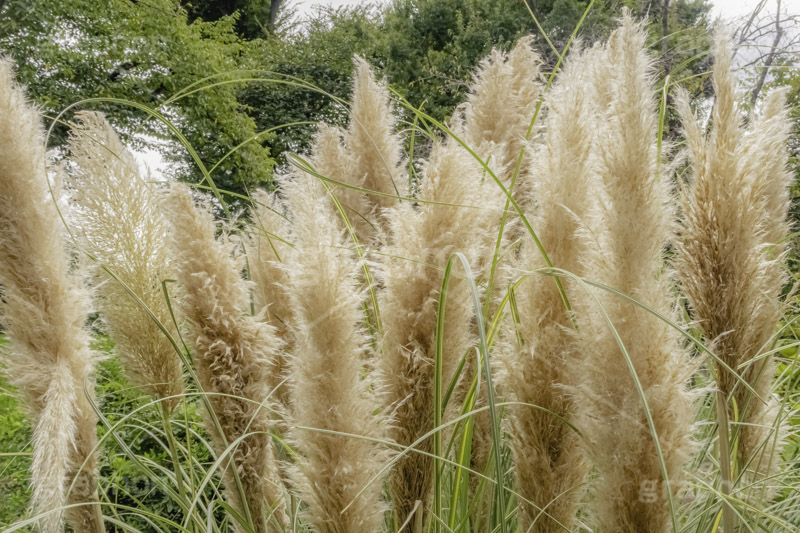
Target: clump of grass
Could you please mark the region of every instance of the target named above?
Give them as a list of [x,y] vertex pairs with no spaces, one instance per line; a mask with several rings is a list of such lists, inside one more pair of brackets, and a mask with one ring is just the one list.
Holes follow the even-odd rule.
[[[356,59],[349,127],[320,126],[309,162],[297,156],[273,193],[256,192],[249,221],[216,224],[213,203],[181,186],[171,187],[156,220],[143,220],[155,209],[152,189],[136,175],[131,159],[98,115],[84,114],[73,136],[78,214],[79,241],[105,268],[94,277],[103,319],[113,327],[115,311],[103,300],[128,298],[154,314],[132,322],[117,351],[126,350],[126,338],[172,319],[170,300],[156,301],[161,279],[175,271],[177,307],[187,327],[161,331],[186,365],[187,389],[159,390],[142,371],[133,375],[155,397],[199,395],[211,443],[180,408],[161,417],[130,412],[108,429],[122,451],[176,503],[173,515],[157,516],[131,491],[120,490],[142,509],[105,501],[115,525],[127,520],[183,531],[311,532],[430,531],[720,531],[749,530],[783,528],[797,516],[797,476],[777,463],[781,422],[797,411],[786,399],[777,418],[755,400],[770,399],[774,331],[779,318],[787,207],[785,152],[788,129],[781,94],[768,97],[762,112],[744,129],[733,103],[733,79],[725,46],[718,45],[715,81],[718,93],[711,133],[703,134],[684,95],[677,98],[690,150],[692,179],[682,193],[683,213],[671,188],[672,154],[661,142],[652,66],[642,26],[626,15],[608,42],[569,55],[563,70],[542,88],[539,60],[525,37],[508,53],[493,51],[477,70],[469,99],[447,127],[404,100],[430,144],[406,168],[388,89],[363,60]],[[11,201],[0,214],[0,279],[6,308],[37,324],[34,329],[8,328],[17,350],[10,368],[42,417],[61,423],[62,433],[34,427],[59,445],[80,441],[77,394],[83,386],[72,369],[93,360],[87,350],[77,360],[52,347],[53,338],[85,342],[80,280],[70,272],[61,226],[48,191],[38,127],[27,107],[20,126],[7,119],[0,126],[0,146],[14,148],[0,166],[0,180],[10,180]],[[45,501],[34,489],[36,507],[57,510],[64,505],[72,460],[61,457],[38,483],[62,501]],[[119,435],[124,427],[135,428],[171,456],[175,473],[158,460],[132,452]],[[693,360],[681,339],[692,331],[676,309],[683,289],[705,341]],[[715,367],[722,401],[714,418],[705,367]],[[0,102],[23,102],[17,86],[0,92]],[[48,344],[25,344],[54,323]],[[683,497],[687,484],[705,494],[693,502]],[[780,383],[789,388],[793,369],[782,365]],[[671,255],[677,255],[682,284],[676,284]],[[33,463],[50,451],[39,439]],[[130,257],[127,243],[148,236]],[[102,216],[134,220],[124,228]],[[694,434],[703,446],[692,462]],[[157,240],[169,234],[167,253]],[[756,468],[763,457],[774,469]],[[495,402],[494,377],[503,402]]]
[[[387,211],[389,236],[380,270],[380,281],[385,287],[379,296],[385,334],[381,340],[382,365],[389,407],[393,415],[392,437],[403,447],[414,444],[434,428],[433,397],[434,393],[433,370],[437,331],[437,301],[440,297],[442,275],[452,252],[463,251],[468,262],[474,266],[488,254],[493,241],[490,232],[502,210],[501,200],[475,160],[455,142],[434,145],[423,173],[417,197],[421,203],[417,207],[405,201]],[[430,437],[418,444],[420,453],[407,454],[398,461],[392,473],[391,489],[397,523],[402,524],[413,513],[418,501],[421,513],[427,514],[433,477],[431,453],[433,442]],[[476,341],[472,324],[473,316],[467,279],[462,275],[453,277],[449,285],[442,357],[443,383],[448,384],[454,379],[459,362]]]
[[33,453],[31,471],[33,513],[40,514],[39,527],[45,533],[61,532],[65,506],[72,505],[66,513],[68,523],[77,530],[96,533],[105,531],[96,501],[97,471],[97,417],[92,406],[94,399],[93,368],[97,358],[89,346],[89,336],[84,324],[89,312],[88,295],[79,274],[70,268],[71,259],[66,246],[66,233],[54,200],[61,192],[49,183],[46,164],[45,141],[39,112],[28,102],[23,88],[15,83],[10,61],[3,58],[0,62],[0,152],[0,181],[3,191],[0,201],[0,317],[10,344],[4,352],[8,378],[27,401],[33,427]]

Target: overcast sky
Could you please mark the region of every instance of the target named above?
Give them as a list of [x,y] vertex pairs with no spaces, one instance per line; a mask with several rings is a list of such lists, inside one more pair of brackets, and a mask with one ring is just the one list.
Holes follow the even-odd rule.
[[[721,15],[725,18],[739,16],[748,13],[754,6],[758,4],[759,0],[712,0],[714,16]],[[305,15],[313,12],[314,7],[319,5],[336,7],[357,5],[364,2],[361,0],[294,0],[294,4],[298,9],[298,14]],[[800,12],[800,0],[782,0],[782,9],[795,13]],[[768,10],[774,10],[778,0],[768,0],[767,7]]]

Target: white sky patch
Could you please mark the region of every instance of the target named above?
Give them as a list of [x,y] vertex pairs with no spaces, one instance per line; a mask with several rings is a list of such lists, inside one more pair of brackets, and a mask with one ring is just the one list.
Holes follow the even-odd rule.
[[344,7],[350,7],[357,6],[361,4],[370,3],[362,0],[289,0],[289,5],[297,10],[297,13],[301,19],[307,18],[308,16],[313,15],[317,7],[331,7],[335,8]]
[[[712,15],[714,17],[720,16],[725,19],[739,17],[750,14],[753,10],[760,2],[760,0],[713,0]],[[781,0],[781,11],[785,13],[795,14],[800,13],[800,0]],[[768,0],[762,12],[770,12],[774,13],[777,7],[777,0]]]
[[133,154],[139,166],[140,172],[142,176],[148,176],[152,179],[160,180],[164,178],[164,174],[167,164],[161,153],[157,150],[151,148],[143,151],[133,151]]

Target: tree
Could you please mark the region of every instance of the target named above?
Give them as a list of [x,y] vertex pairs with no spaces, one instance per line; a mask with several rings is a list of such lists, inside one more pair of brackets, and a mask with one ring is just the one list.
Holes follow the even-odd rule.
[[281,12],[281,8],[285,5],[284,0],[193,0],[187,1],[181,1],[191,20],[200,19],[206,21],[215,21],[225,17],[231,17],[236,16],[237,20],[235,25],[237,33],[245,39],[265,38],[275,33]]
[[[555,67],[557,56],[550,43],[560,52],[565,46],[589,4],[587,0],[499,0],[491,2],[479,0],[396,0],[386,13],[383,25],[384,38],[376,51],[392,84],[415,105],[425,104],[426,111],[437,119],[445,119],[464,98],[472,71],[480,60],[496,45],[507,50],[521,35],[532,34],[536,37],[536,45],[549,68]],[[685,78],[692,74],[707,70],[708,61],[703,55],[709,48],[706,16],[710,8],[708,0],[630,0],[623,2],[608,0],[597,0],[581,26],[579,36],[587,45],[607,36],[614,27],[622,6],[628,6],[638,17],[648,17],[652,44],[656,52],[665,53],[666,64],[673,77]],[[679,65],[681,72],[673,72],[673,67]]]
[[[247,43],[249,68],[269,70],[315,86],[333,96],[345,99],[349,98],[354,53],[373,59],[374,43],[381,38],[376,11],[369,8],[357,7],[352,9],[322,10],[316,17],[309,21],[304,33],[285,39],[255,40]],[[247,107],[259,130],[265,130],[287,124],[301,122],[311,122],[283,129],[267,143],[278,165],[286,164],[285,153],[290,152],[302,153],[309,147],[316,128],[316,122],[322,121],[332,124],[343,124],[347,117],[346,109],[326,94],[296,86],[271,83],[250,83],[239,91],[240,101]]]
[[[255,123],[237,99],[237,85],[228,84],[202,89],[205,85],[230,78],[222,74],[238,69],[245,46],[234,31],[234,17],[224,17],[214,22],[188,21],[188,15],[175,0],[147,0],[134,2],[125,0],[8,0],[1,11],[0,50],[12,56],[18,66],[18,80],[28,85],[29,93],[50,117],[82,99],[111,97],[158,109],[178,126],[205,166],[210,167],[240,144],[245,143],[213,171],[212,176],[218,187],[238,192],[271,179],[274,162],[265,146],[266,137],[251,141],[256,136]],[[141,110],[129,105],[105,102],[88,106],[106,111],[127,142],[140,149],[150,139],[171,137],[165,126]],[[187,150],[172,143],[165,147],[157,143],[172,164],[176,177],[198,182],[204,178]],[[58,125],[50,142],[53,147],[63,146],[68,128]],[[176,98],[178,92],[190,86],[197,90]],[[215,74],[223,77],[204,81]],[[61,119],[68,121],[72,115],[68,113]]]

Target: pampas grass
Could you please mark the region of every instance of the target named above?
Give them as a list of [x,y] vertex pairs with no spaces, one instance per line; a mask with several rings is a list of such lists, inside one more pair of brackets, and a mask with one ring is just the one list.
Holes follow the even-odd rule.
[[[126,530],[144,526],[159,530],[333,533],[479,531],[539,531],[664,532],[790,530],[798,514],[797,477],[778,455],[796,461],[797,433],[783,430],[786,417],[797,417],[792,395],[778,403],[772,387],[789,387],[795,370],[787,361],[775,383],[775,354],[792,328],[780,297],[788,236],[786,146],[789,128],[782,93],[769,94],[759,112],[747,118],[737,109],[729,48],[718,41],[714,79],[717,96],[708,133],[693,114],[686,94],[676,95],[690,157],[688,162],[661,139],[653,61],[646,52],[644,27],[626,15],[608,42],[573,50],[544,90],[531,37],[523,37],[510,52],[492,51],[476,70],[468,102],[444,125],[402,100],[414,119],[410,139],[428,139],[407,168],[389,90],[363,60],[356,58],[349,126],[320,125],[310,157],[291,157],[294,169],[276,176],[276,190],[253,192],[250,219],[214,220],[231,212],[223,192],[212,200],[173,183],[166,192],[142,179],[131,156],[99,114],[80,112],[71,138],[72,160],[63,167],[70,175],[75,241],[92,259],[95,300],[132,382],[155,397],[116,420],[101,419],[125,457],[157,484],[143,500],[112,474],[103,486],[109,521]],[[102,531],[95,493],[95,412],[90,404],[92,356],[83,322],[89,310],[85,291],[64,246],[65,232],[48,185],[39,120],[3,62],[0,66],[0,181],[0,303],[10,339],[9,375],[30,403],[34,432],[33,503],[45,533],[59,533],[63,505],[76,504],[68,519],[76,531]],[[119,433],[128,429],[154,443],[154,455],[134,452]],[[692,174],[678,195],[671,189],[676,169]],[[161,283],[172,276],[177,323]],[[154,496],[170,499],[164,507],[138,508]],[[156,424],[150,416],[153,404],[165,406]],[[177,413],[170,397],[186,397]],[[669,114],[666,81],[662,111]]]
[[381,483],[373,480],[389,462],[388,448],[380,442],[386,439],[387,425],[385,412],[381,411],[380,388],[370,367],[373,353],[365,328],[358,266],[326,188],[312,176],[301,172],[281,182],[281,189],[291,210],[294,248],[290,255],[291,268],[287,276],[295,318],[291,326],[295,342],[290,357],[291,417],[291,437],[299,456],[292,475],[299,495],[309,505],[305,513],[308,522],[320,533],[367,533],[377,531],[383,524],[384,503]]
[[[497,352],[500,363],[499,385],[507,399],[517,403],[508,408],[506,419],[516,474],[518,492],[522,498],[519,523],[523,531],[544,532],[572,530],[577,516],[577,508],[585,491],[584,484],[588,469],[581,450],[578,434],[569,424],[576,414],[576,404],[565,388],[574,384],[574,367],[583,363],[582,352],[574,331],[574,320],[564,303],[558,287],[551,277],[533,273],[514,291],[520,324],[509,324],[504,333],[508,337]],[[595,119],[586,87],[586,57],[573,54],[548,95],[544,142],[532,156],[532,223],[553,265],[577,275],[585,275],[583,264],[590,249],[582,231],[583,217],[594,210],[596,200],[590,192],[597,173],[594,135]],[[525,241],[515,266],[528,271],[548,268],[543,257],[532,241]]]
[[[662,532],[670,528],[674,515],[672,508],[691,449],[692,401],[688,388],[692,366],[676,332],[664,320],[605,290],[595,294],[602,309],[590,298],[583,306],[580,326],[585,360],[574,368],[579,372],[572,392],[582,407],[577,423],[587,440],[586,450],[599,475],[590,506],[596,527],[601,531]],[[598,112],[599,166],[596,190],[602,205],[588,225],[598,236],[586,245],[592,251],[585,266],[588,278],[624,293],[665,317],[675,317],[675,305],[670,294],[670,275],[664,264],[664,249],[672,238],[673,216],[667,178],[657,170],[657,113],[653,98],[652,61],[644,49],[646,34],[628,15],[600,52],[592,54],[597,72],[607,78],[608,92],[594,96]]]
[[[388,404],[393,411],[394,424],[392,436],[400,446],[409,446],[433,429],[433,359],[436,327],[437,303],[440,294],[443,273],[452,252],[463,251],[472,265],[488,255],[491,243],[490,230],[502,209],[500,198],[479,165],[456,142],[435,145],[424,170],[418,198],[423,202],[417,206],[404,202],[388,211],[389,242],[384,250],[385,260],[381,266],[380,280],[385,288],[381,296],[380,306],[384,316],[385,336],[381,339],[382,367],[385,378]],[[447,315],[444,334],[443,381],[449,383],[460,360],[475,341],[467,282],[462,275],[453,277],[448,288]],[[418,501],[423,510],[428,506],[433,475],[431,457],[411,452],[399,460],[393,471],[391,485],[396,519],[400,525],[410,516]],[[431,453],[432,440],[426,439],[418,446],[421,451]]]
[[[182,370],[179,357],[161,327],[166,328],[173,338],[179,338],[162,288],[162,282],[174,278],[172,258],[167,247],[169,223],[159,208],[157,193],[139,174],[137,163],[101,114],[92,112],[79,112],[76,117],[79,123],[72,130],[70,142],[71,162],[69,185],[74,206],[72,213],[76,234],[83,250],[96,261],[93,271],[96,299],[102,318],[116,344],[116,352],[122,360],[132,382],[162,401],[167,412],[171,412],[180,400],[183,391]],[[136,294],[137,301],[128,291]]]
[[[496,48],[480,63],[475,73],[467,101],[459,109],[460,120],[459,129],[464,131],[463,140],[484,158],[491,155],[497,160],[493,162],[500,170],[499,176],[506,187],[510,186],[515,171],[524,178],[519,182],[526,182],[524,176],[528,171],[530,156],[529,150],[522,151],[532,134],[538,101],[543,89],[540,79],[541,58],[532,48],[533,36],[528,36],[520,39],[508,54]],[[525,164],[517,163],[522,153]]]
[[[213,413],[209,413],[208,428],[214,439],[217,454],[229,453],[232,464],[225,469],[224,476],[227,490],[234,507],[242,516],[247,517],[259,533],[273,530],[266,522],[281,524],[285,521],[281,486],[276,467],[269,431],[274,422],[270,403],[269,370],[281,343],[273,327],[244,313],[249,299],[249,286],[241,277],[243,265],[241,256],[234,253],[235,245],[225,236],[215,239],[217,228],[208,204],[197,206],[189,190],[183,186],[172,186],[164,202],[164,208],[170,215],[173,239],[171,244],[176,261],[177,279],[184,293],[180,306],[189,324],[198,378],[204,392],[208,394]],[[218,418],[219,427],[211,420],[211,416]]]
[[678,250],[682,285],[691,307],[692,318],[696,320],[712,350],[722,361],[716,365],[716,381],[731,422],[734,436],[731,448],[739,453],[733,458],[734,474],[747,470],[766,475],[776,473],[780,461],[780,430],[776,425],[779,404],[771,389],[776,367],[773,357],[763,354],[773,347],[776,328],[785,310],[779,297],[785,280],[784,263],[788,230],[789,187],[792,177],[787,169],[789,124],[783,91],[775,91],[766,98],[760,116],[754,117],[749,128],[743,126],[743,115],[736,103],[736,78],[732,68],[731,45],[725,34],[719,34],[715,46],[714,87],[716,95],[712,117],[712,131],[706,136],[690,108],[687,93],[681,93],[678,104],[685,130],[691,161],[691,179],[682,196],[684,216]]
[[95,533],[104,531],[102,518],[96,500],[97,466],[95,450],[97,417],[91,404],[94,400],[93,369],[96,357],[89,347],[89,336],[84,326],[89,310],[87,293],[79,276],[70,269],[71,259],[65,246],[66,234],[55,203],[60,191],[49,184],[46,165],[45,144],[39,112],[26,99],[23,88],[15,83],[10,61],[0,58],[0,181],[3,191],[0,197],[0,318],[10,341],[4,360],[8,377],[27,402],[33,426],[33,454],[31,471],[33,512],[43,515],[38,524],[43,533],[56,533],[62,530],[63,506],[74,505],[67,513],[67,521],[78,531]]
[[[251,222],[247,229],[249,233],[244,240],[248,262],[250,277],[254,284],[252,296],[254,308],[257,316],[273,327],[286,352],[292,353],[294,342],[290,324],[293,315],[288,276],[287,260],[291,251],[289,223],[283,203],[275,196],[258,190],[254,195],[254,205]],[[267,384],[282,408],[288,407],[288,387],[284,384],[287,377],[287,365],[284,351],[277,351],[272,361]]]

